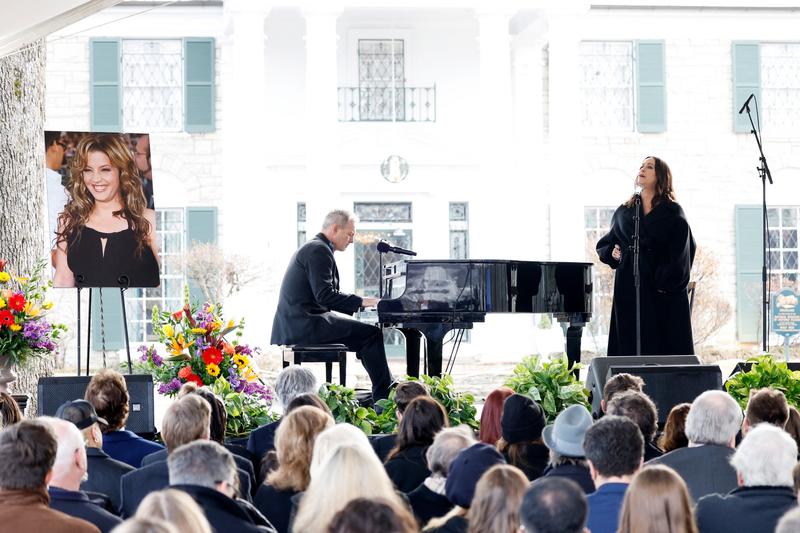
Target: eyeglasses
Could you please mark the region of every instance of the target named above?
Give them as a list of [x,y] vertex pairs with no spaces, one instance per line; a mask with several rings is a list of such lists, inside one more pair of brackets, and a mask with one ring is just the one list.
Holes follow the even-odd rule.
[[54,142],[65,150],[67,149],[67,144],[62,141],[58,140],[57,140]]

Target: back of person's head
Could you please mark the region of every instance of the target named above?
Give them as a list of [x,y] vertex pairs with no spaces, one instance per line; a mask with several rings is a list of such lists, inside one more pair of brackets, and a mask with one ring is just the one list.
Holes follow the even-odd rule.
[[400,422],[395,440],[396,444],[387,456],[387,462],[404,450],[414,446],[429,446],[433,441],[435,435],[443,428],[449,425],[448,416],[443,406],[436,400],[427,396],[420,396],[415,398],[408,404]]
[[180,533],[212,533],[211,527],[207,520],[203,511],[191,496],[185,492],[174,489],[165,489],[160,491],[151,492],[142,500],[137,509],[135,516],[139,518],[149,518],[163,520],[171,524]]
[[777,426],[783,430],[789,418],[789,407],[784,393],[778,390],[771,388],[762,388],[751,392],[745,413],[745,419],[749,428],[764,422]]
[[544,413],[540,405],[527,396],[515,393],[508,397],[504,402],[501,420],[501,428],[502,440],[509,445],[538,441],[547,422]]
[[629,418],[612,415],[607,415],[596,422],[587,430],[583,444],[584,450],[591,467],[602,477],[627,476],[634,474],[640,467],[643,459],[644,449],[644,440],[640,430]]
[[467,517],[469,525],[469,533],[481,533],[485,532],[500,533],[516,533],[520,525],[519,510],[526,489],[529,483],[527,477],[517,468],[513,466],[500,464],[492,467],[482,475],[476,486],[474,496]]
[[363,498],[357,498],[352,500],[342,509],[336,513],[327,529],[327,533],[414,533],[419,531],[413,517],[405,508],[396,506],[383,499]]
[[280,490],[305,491],[310,481],[310,467],[314,445],[317,436],[326,429],[334,426],[334,421],[331,415],[315,407],[309,406],[302,406],[291,410],[282,420],[275,435],[275,443],[279,468],[268,475],[267,482],[271,485]]
[[690,443],[696,445],[712,444],[726,446],[732,444],[742,422],[742,410],[732,397],[723,391],[710,390],[702,393],[693,401],[686,420],[686,435]]
[[603,389],[603,401],[606,408],[616,394],[627,391],[643,392],[644,382],[641,377],[625,373],[621,373],[615,375],[608,379]]
[[318,434],[314,443],[310,468],[311,479],[315,478],[315,472],[319,470],[327,461],[335,450],[340,446],[345,445],[353,445],[369,451],[373,450],[365,434],[359,429],[352,425],[345,423],[340,423],[328,428]]
[[639,428],[646,441],[652,441],[657,431],[658,417],[656,406],[650,398],[642,392],[632,391],[627,391],[614,395],[613,399],[606,405],[606,414],[624,416],[630,418]]
[[305,393],[297,396],[289,402],[284,413],[284,415],[299,407],[306,406],[310,406],[318,408],[332,416],[332,412],[325,402],[320,397],[317,393]]
[[296,397],[302,394],[317,392],[317,382],[313,372],[309,369],[299,365],[290,365],[279,372],[275,385],[275,393],[285,413],[290,402]]
[[37,420],[23,420],[15,424],[7,427],[0,431],[0,490],[40,490],[44,489],[55,461],[58,447],[57,440],[52,430],[47,423]]
[[620,524],[619,531],[627,533],[638,532],[667,533],[698,533],[692,512],[692,506],[687,487],[682,478],[671,468],[660,465],[653,465],[643,469],[635,475],[626,493],[620,515]]
[[221,482],[226,482],[229,487],[236,487],[238,483],[237,470],[232,454],[220,444],[207,440],[197,440],[181,446],[171,452],[168,457],[168,464],[170,485],[196,485],[216,489]]
[[442,429],[434,438],[433,442],[426,452],[426,461],[429,469],[434,476],[447,477],[450,464],[459,452],[477,443],[471,430],[468,426],[460,425],[455,427]]
[[676,449],[688,446],[688,439],[685,432],[685,424],[687,416],[691,407],[690,403],[681,403],[673,407],[668,415],[667,419],[664,426],[664,430],[658,442],[659,446],[665,453]]
[[794,487],[792,471],[797,461],[798,448],[796,442],[783,430],[771,424],[762,423],[750,430],[739,445],[731,459],[731,463],[739,475],[742,486],[779,486]]
[[796,533],[800,531],[800,508],[796,507],[784,514],[778,522],[774,533]]
[[193,382],[188,382],[183,385],[179,391],[178,396],[180,398],[188,394],[195,394],[205,400],[210,405],[210,439],[224,445],[224,440],[228,417],[226,407],[222,399],[207,387],[199,387]]
[[16,423],[23,419],[23,415],[17,403],[9,393],[0,390],[0,428],[2,428]]
[[495,465],[505,464],[505,460],[495,447],[482,443],[478,443],[459,452],[451,462],[445,486],[445,495],[453,505],[463,508],[469,508],[473,500],[477,483],[485,472]]
[[46,416],[36,419],[45,423],[49,426],[56,438],[57,442],[57,453],[53,468],[54,478],[61,478],[82,469],[84,473],[86,469],[86,456],[84,439],[82,434],[74,424],[61,419]]
[[503,386],[493,390],[489,394],[486,398],[481,412],[479,436],[479,441],[488,444],[495,445],[501,436],[501,419],[505,400],[515,392],[511,388]]
[[793,480],[795,493],[800,493],[800,461],[794,467],[792,471]]
[[394,399],[397,411],[402,415],[405,411],[409,403],[414,399],[421,396],[428,396],[429,394],[428,390],[423,383],[415,381],[400,382],[396,387]]
[[324,531],[336,513],[352,500],[360,497],[367,498],[383,498],[398,506],[402,505],[383,466],[370,446],[366,447],[354,444],[344,444],[335,448],[324,463],[312,471],[311,481],[301,500],[293,530],[311,533]]
[[111,533],[184,533],[167,521],[158,518],[140,517],[136,516],[125,521],[114,528]]
[[103,369],[92,377],[86,389],[84,399],[90,402],[94,407],[97,414],[108,422],[108,426],[100,426],[103,433],[108,433],[122,429],[125,425],[129,412],[129,397],[127,385],[122,374],[110,369]]
[[520,519],[526,533],[581,533],[584,529],[588,513],[588,502],[582,489],[573,481],[563,477],[541,477],[530,485],[524,495],[520,509]]
[[190,394],[175,400],[167,409],[163,417],[161,435],[167,448],[170,453],[180,446],[196,440],[209,439],[210,433],[211,407],[207,401],[198,395]]
[[796,407],[789,405],[789,417],[784,429],[798,444],[800,449],[800,412]]

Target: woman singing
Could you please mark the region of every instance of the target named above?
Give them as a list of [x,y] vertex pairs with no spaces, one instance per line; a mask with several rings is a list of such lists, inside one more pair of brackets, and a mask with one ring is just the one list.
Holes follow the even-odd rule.
[[[687,287],[696,247],[689,225],[682,209],[675,200],[670,169],[664,161],[656,157],[647,157],[641,165],[636,183],[641,190],[640,249],[639,255],[641,318],[641,355],[681,355],[694,353]],[[610,232],[598,241],[597,249],[600,260],[616,270],[607,355],[636,355],[636,295],[634,280],[633,241],[638,195],[634,195],[614,212]]]
[[71,164],[71,173],[68,188],[70,199],[60,216],[56,245],[54,286],[59,287],[73,287],[77,285],[92,287],[154,287],[159,285],[159,274],[155,233],[155,212],[147,208],[142,186],[131,151],[121,136],[113,134],[91,134],[80,140]]

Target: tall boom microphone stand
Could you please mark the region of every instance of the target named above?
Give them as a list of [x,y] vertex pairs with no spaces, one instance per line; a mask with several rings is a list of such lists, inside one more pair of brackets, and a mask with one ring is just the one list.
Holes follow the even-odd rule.
[[768,317],[770,309],[770,305],[769,296],[767,290],[767,270],[768,222],[766,196],[766,181],[773,185],[773,182],[766,158],[763,151],[760,134],[757,130],[752,117],[749,105],[751,100],[756,99],[756,107],[758,101],[752,93],[745,102],[739,113],[740,115],[746,110],[751,126],[751,132],[754,136],[759,150],[760,155],[759,159],[760,165],[757,169],[760,178],[762,182],[762,348],[765,353],[768,349]]
[[639,262],[640,258],[640,223],[642,203],[640,194],[635,194],[635,201],[634,223],[633,250],[633,270],[636,306],[635,307],[636,319],[635,323],[636,343],[636,355],[641,356],[641,283]]

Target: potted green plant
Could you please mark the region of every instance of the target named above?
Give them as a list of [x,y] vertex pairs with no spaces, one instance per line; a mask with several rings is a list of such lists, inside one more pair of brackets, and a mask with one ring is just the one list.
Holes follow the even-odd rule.
[[548,422],[552,422],[558,414],[570,405],[579,404],[589,408],[588,392],[580,382],[575,375],[581,367],[580,362],[569,366],[566,355],[549,361],[543,360],[540,355],[536,354],[525,357],[514,369],[513,374],[505,384],[517,393],[526,395],[541,405],[545,413]]
[[746,372],[738,372],[725,382],[725,390],[745,409],[750,395],[751,390],[769,387],[783,392],[789,404],[800,407],[800,371],[792,371],[785,362],[776,360],[770,354],[747,359],[753,363],[750,369]]

